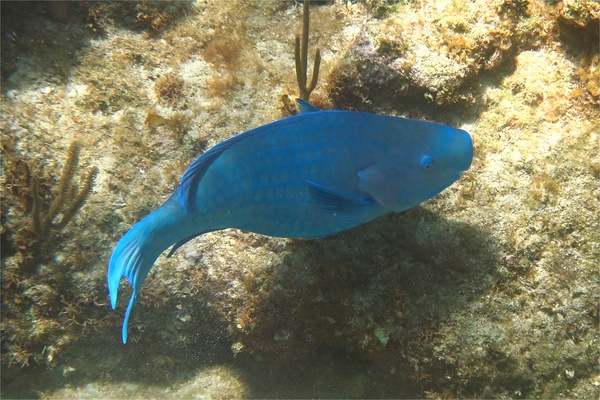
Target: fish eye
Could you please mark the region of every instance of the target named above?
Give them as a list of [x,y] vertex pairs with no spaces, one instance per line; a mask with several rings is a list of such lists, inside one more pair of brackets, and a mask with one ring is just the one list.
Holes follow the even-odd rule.
[[433,158],[427,155],[426,155],[424,156],[423,156],[420,162],[420,167],[422,170],[426,170],[431,168],[433,166],[434,162]]

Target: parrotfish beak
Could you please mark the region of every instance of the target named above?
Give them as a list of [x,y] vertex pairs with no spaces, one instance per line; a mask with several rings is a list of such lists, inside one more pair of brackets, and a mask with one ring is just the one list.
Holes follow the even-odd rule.
[[[460,129],[456,129],[456,134],[453,141],[452,145],[456,162],[456,167],[458,171],[465,171],[469,169],[472,163],[473,157],[473,144],[471,136],[465,131]],[[460,176],[460,173],[456,175]]]

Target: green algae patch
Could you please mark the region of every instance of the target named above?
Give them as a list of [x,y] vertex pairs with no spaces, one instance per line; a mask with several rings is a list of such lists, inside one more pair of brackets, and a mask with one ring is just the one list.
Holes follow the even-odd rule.
[[383,346],[386,346],[387,345],[389,341],[389,337],[386,333],[384,329],[380,328],[377,328],[374,333],[374,334],[379,341]]

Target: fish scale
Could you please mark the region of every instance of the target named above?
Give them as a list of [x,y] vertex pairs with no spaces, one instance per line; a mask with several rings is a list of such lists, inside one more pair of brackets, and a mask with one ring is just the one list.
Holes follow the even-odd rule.
[[[216,227],[227,226],[275,236],[294,237],[320,237],[354,225],[361,221],[339,220],[330,212],[319,207],[310,197],[306,181],[321,182],[335,190],[343,190],[352,196],[367,196],[358,190],[356,172],[377,155],[362,152],[364,137],[360,142],[350,137],[345,137],[342,128],[335,131],[327,128],[326,123],[333,118],[326,114],[319,117],[294,123],[256,134],[242,146],[231,147],[219,157],[206,172],[202,179],[203,183],[196,198],[196,207],[203,214],[212,214],[215,220],[209,223]],[[266,141],[265,136],[269,137],[269,150],[259,157],[247,150],[258,147]],[[224,194],[223,201],[214,209],[202,207],[218,193]],[[259,218],[246,211],[246,207],[262,204],[264,212]],[[239,186],[233,184],[237,181],[246,181],[252,187],[252,191],[238,191]],[[279,178],[279,171],[288,170],[293,178],[283,182]],[[315,134],[312,130],[325,125],[322,136]],[[231,205],[235,205],[236,213],[226,214]],[[276,224],[283,216],[287,224]],[[262,193],[260,202],[256,200],[256,193]],[[336,149],[336,152],[324,152],[323,149]],[[377,210],[380,214],[385,210]]]
[[170,254],[192,238],[207,232],[228,228],[236,228],[272,236],[309,239],[326,236],[367,222],[389,212],[399,212],[429,199],[454,182],[471,164],[473,153],[471,138],[467,132],[437,123],[356,112],[336,111],[319,111],[305,102],[301,108],[307,112],[259,127],[222,142],[205,152],[186,171],[179,187],[165,203],[131,228],[117,244],[109,262],[108,281],[111,304],[115,309],[121,277],[126,276],[133,288],[122,329],[122,340],[126,343],[128,320],[142,285],[150,269],[160,254],[174,244]]

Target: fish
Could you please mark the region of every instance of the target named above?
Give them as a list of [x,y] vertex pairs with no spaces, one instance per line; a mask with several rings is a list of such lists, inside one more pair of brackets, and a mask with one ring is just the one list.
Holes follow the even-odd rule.
[[124,317],[122,329],[122,343],[127,343],[129,319],[144,281],[157,258],[172,245],[168,257],[189,240],[206,233],[231,228],[277,237],[311,239],[325,237],[363,224],[391,212],[400,212],[415,206],[435,196],[456,181],[472,165],[473,147],[471,136],[464,130],[433,122],[367,113],[336,110],[319,110],[304,100],[297,99],[299,114],[275,121],[245,132],[219,143],[202,154],[186,170],[177,189],[164,203],[132,227],[118,242],[110,258],[107,277],[111,308],[116,309],[119,288],[122,278],[126,276],[133,289]]

